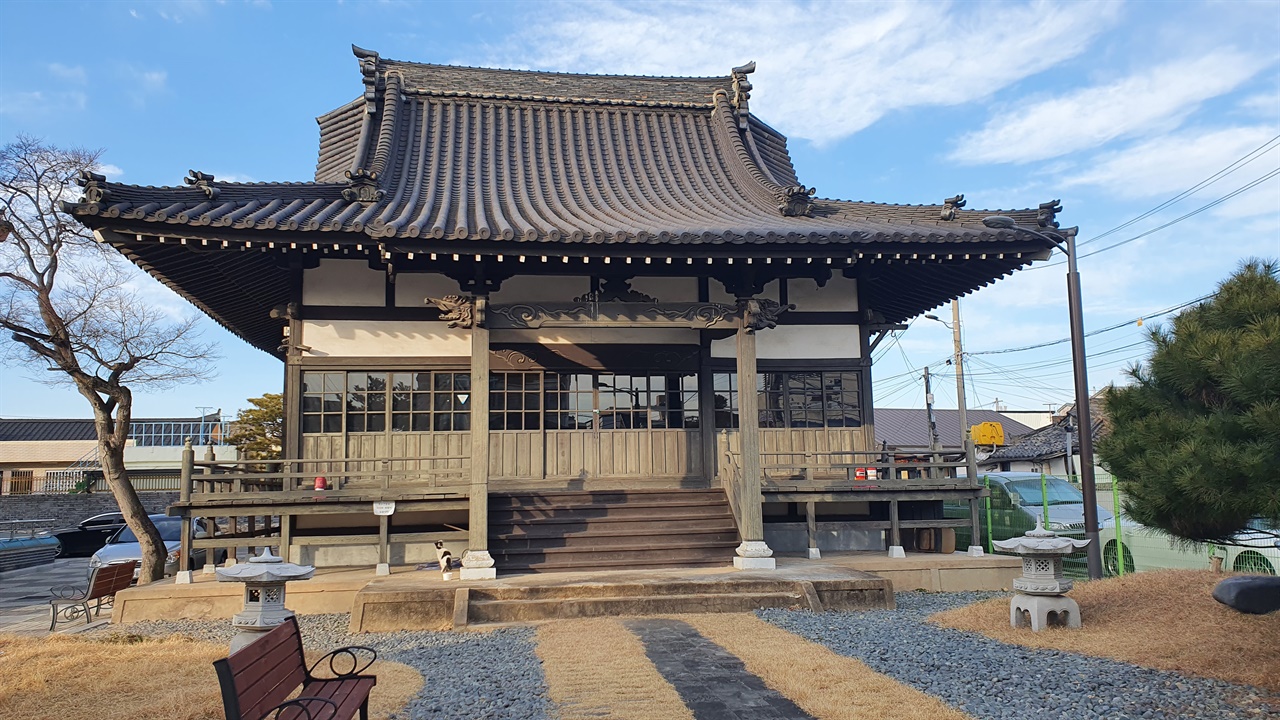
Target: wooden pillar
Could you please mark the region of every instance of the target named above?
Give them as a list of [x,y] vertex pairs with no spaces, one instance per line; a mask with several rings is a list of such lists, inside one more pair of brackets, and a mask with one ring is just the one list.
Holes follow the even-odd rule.
[[981,557],[985,554],[983,549],[980,518],[980,497],[974,497],[969,500],[970,510],[971,532],[971,537],[969,545],[967,549],[967,554],[972,557]]
[[809,501],[805,503],[806,509],[807,532],[808,540],[808,559],[820,559],[821,555],[817,543],[816,514],[815,501]]
[[700,344],[699,363],[697,372],[699,429],[701,440],[703,474],[708,483],[708,487],[717,488],[718,467],[720,459],[717,455],[717,435],[715,425],[715,412],[714,403],[715,397],[712,370],[710,366],[710,339],[705,332],[700,332]]
[[186,437],[182,453],[180,483],[180,501],[184,504],[180,524],[180,533],[179,566],[175,576],[175,584],[190,584],[193,580],[192,573],[190,569],[192,522],[188,503],[191,499],[194,470],[194,451],[191,437]]
[[279,545],[278,552],[280,557],[286,562],[294,562],[291,558],[292,520],[292,516],[283,514],[279,516]]
[[905,558],[905,554],[901,540],[901,532],[899,516],[899,500],[889,500],[890,528],[890,538],[889,557],[894,558]]
[[492,579],[496,577],[493,559],[488,551],[488,483],[489,461],[489,381],[490,369],[489,346],[489,331],[485,324],[485,315],[487,308],[487,296],[481,294],[475,298],[471,334],[471,396],[470,400],[471,446],[469,503],[468,548],[462,560],[461,579],[466,580]]
[[742,318],[737,334],[737,354],[739,417],[739,436],[741,452],[741,474],[739,492],[740,533],[742,540],[734,560],[735,567],[742,569],[773,569],[776,564],[772,557],[772,551],[764,541],[761,486],[762,477],[759,432],[759,400],[757,387],[756,338],[752,324],[754,315],[758,308],[758,302],[752,299],[739,300]]

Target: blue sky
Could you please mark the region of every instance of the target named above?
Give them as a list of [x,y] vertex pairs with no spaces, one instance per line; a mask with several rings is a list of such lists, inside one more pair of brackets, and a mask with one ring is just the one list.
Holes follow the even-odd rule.
[[[1123,380],[1123,368],[1146,355],[1140,319],[1207,294],[1246,257],[1280,255],[1280,2],[1014,3],[625,3],[202,2],[32,2],[0,1],[0,142],[25,132],[59,145],[103,148],[106,173],[119,182],[173,186],[193,167],[229,181],[307,180],[314,171],[317,135],[314,117],[353,99],[362,89],[351,42],[401,60],[582,72],[723,75],[733,66],[756,60],[751,111],[789,136],[800,179],[826,197],[900,203],[934,203],[963,192],[970,208],[1026,207],[1061,198],[1063,225],[1081,227],[1081,263],[1086,331],[1120,326],[1089,338],[1091,387]],[[963,301],[970,406],[1040,409],[1072,399],[1069,346],[1064,342],[1029,351],[990,352],[1060,340],[1068,335],[1063,266],[1056,260],[983,289]],[[135,416],[187,415],[204,405],[233,413],[249,397],[280,390],[281,365],[208,322],[206,326],[223,353],[219,377],[204,385],[136,397]],[[876,353],[877,407],[921,407],[920,367],[932,366],[938,405],[955,407],[949,330],[922,318]],[[87,416],[88,408],[74,391],[37,384],[21,369],[5,368],[0,386],[0,417]],[[153,301],[181,312],[195,312],[165,288],[144,278],[138,281]],[[1131,225],[1105,235],[1228,168],[1232,171]]]

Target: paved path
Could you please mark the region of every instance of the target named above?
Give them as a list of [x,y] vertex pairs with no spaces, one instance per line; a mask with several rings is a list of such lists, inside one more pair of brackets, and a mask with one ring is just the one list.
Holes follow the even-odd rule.
[[625,626],[640,638],[644,645],[647,656],[662,676],[674,687],[697,720],[813,720],[810,716],[784,696],[766,686],[760,678],[746,670],[742,661],[705,637],[685,622],[665,619],[639,619],[624,622]]
[[[83,586],[87,583],[88,567],[88,558],[67,558],[32,567],[0,572],[0,632],[27,635],[48,635],[50,588],[63,585]],[[59,623],[58,632],[77,631],[87,625],[82,621]],[[104,608],[97,620],[109,619],[111,610]]]

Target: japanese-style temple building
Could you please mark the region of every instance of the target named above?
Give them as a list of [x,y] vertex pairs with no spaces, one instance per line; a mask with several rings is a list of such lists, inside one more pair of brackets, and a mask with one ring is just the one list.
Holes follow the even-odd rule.
[[[904,321],[1048,256],[1049,248],[1023,232],[987,229],[959,195],[936,205],[912,206],[824,199],[799,181],[783,136],[749,111],[752,63],[712,78],[629,77],[483,69],[394,61],[355,47],[364,92],[321,117],[316,177],[306,182],[228,183],[194,170],[180,187],[127,186],[85,173],[83,199],[65,208],[121,253],[245,341],[283,361],[287,426],[284,463],[267,471],[190,461],[191,477],[173,514],[280,519],[229,537],[195,541],[235,546],[269,533],[292,559],[321,564],[395,564],[435,560],[434,540],[465,551],[463,577],[485,578],[498,571],[706,564],[770,567],[772,550],[797,526],[817,555],[816,523],[840,525],[848,549],[902,550],[918,530],[959,524],[941,516],[941,500],[979,498],[983,489],[943,467],[901,469],[875,448],[871,348]],[[1002,213],[1028,227],[1055,227],[1056,202]]]

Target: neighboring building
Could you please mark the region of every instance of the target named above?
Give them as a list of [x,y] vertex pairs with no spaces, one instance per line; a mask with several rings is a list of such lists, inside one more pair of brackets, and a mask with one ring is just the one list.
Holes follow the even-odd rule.
[[[1080,463],[1079,448],[1079,425],[1074,403],[1063,407],[1050,424],[1017,437],[979,461],[980,468],[987,470],[1025,472],[1041,472],[1078,481]],[[1095,444],[1107,432],[1107,415],[1098,394],[1090,399],[1090,412],[1092,424],[1092,438]],[[1112,476],[1095,463],[1095,477],[1105,481]]]
[[[97,453],[97,433],[92,419],[0,419],[0,494],[52,493],[69,491],[101,469]],[[216,413],[202,418],[137,419],[132,422],[130,436],[125,451],[126,467],[138,473],[134,485],[140,489],[175,489],[184,439],[191,436],[198,445],[213,446],[217,459],[235,459],[235,448],[225,444],[227,426]]]
[[[174,511],[191,515],[279,515],[286,554],[322,564],[433,560],[432,539],[463,543],[466,576],[481,577],[502,570],[715,563],[769,565],[762,515],[785,524],[803,507],[896,547],[901,522],[943,523],[940,500],[977,498],[977,484],[925,479],[852,487],[853,467],[878,458],[871,392],[871,350],[889,329],[1049,255],[1043,242],[1013,230],[989,230],[959,195],[925,207],[823,199],[799,182],[783,136],[749,112],[752,64],[715,78],[656,78],[477,69],[393,61],[356,48],[364,93],[320,118],[320,147],[315,179],[307,182],[229,183],[193,170],[184,187],[133,187],[86,175],[83,198],[66,209],[109,244],[246,341],[285,362],[286,456],[297,459],[274,484],[204,480]],[[652,537],[598,524],[640,504],[674,520]],[[1055,227],[1056,201],[1004,213],[1026,227]],[[706,507],[732,508],[731,526],[692,532]],[[581,520],[585,535],[539,524],[546,517]],[[394,515],[372,515],[375,500],[395,501]]]
[[[929,448],[931,441],[928,410],[921,408],[876,408],[875,413],[876,442],[890,450]],[[955,409],[934,409],[934,417],[940,446],[947,449],[962,451],[963,439],[959,418],[959,411]],[[1014,438],[1031,432],[1032,428],[1000,412],[982,409],[969,409],[966,414],[966,419],[970,426],[988,422],[998,423],[1002,426],[1006,444]]]

